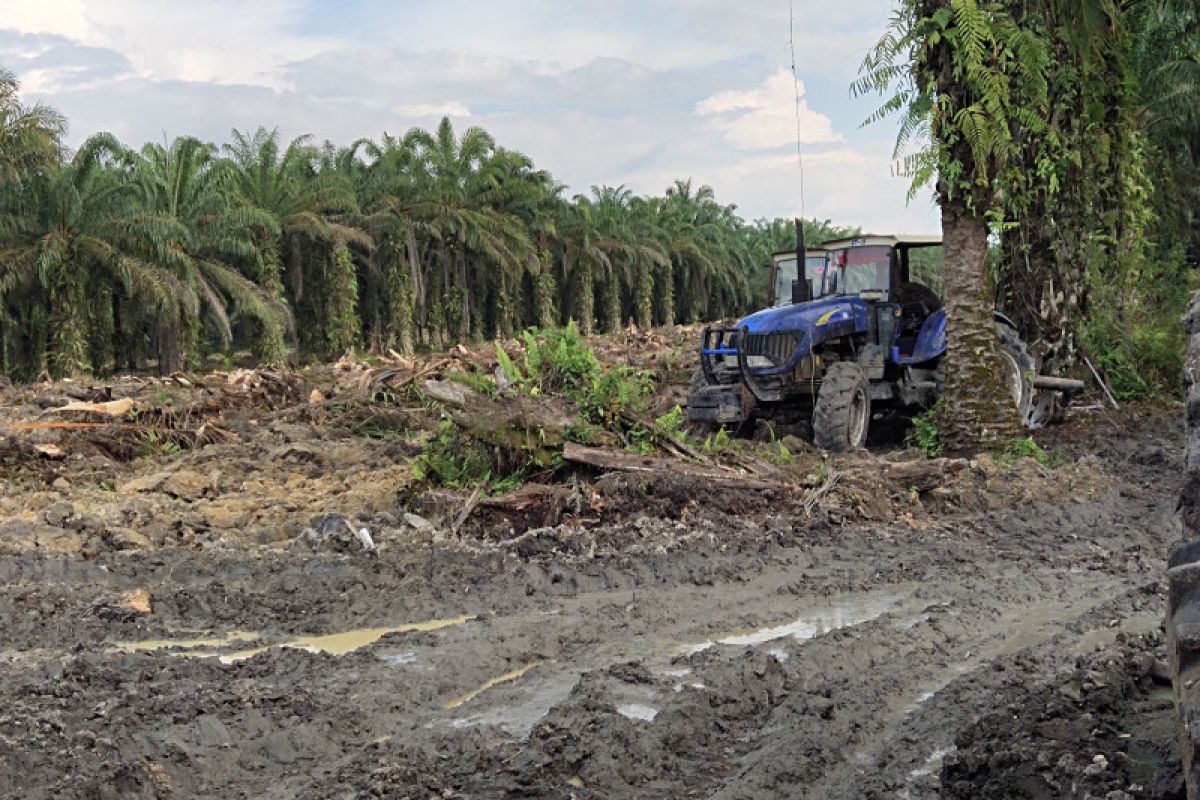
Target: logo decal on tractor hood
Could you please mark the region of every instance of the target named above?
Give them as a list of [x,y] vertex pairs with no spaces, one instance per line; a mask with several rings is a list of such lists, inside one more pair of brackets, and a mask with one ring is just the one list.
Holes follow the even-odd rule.
[[829,310],[818,319],[815,324],[818,328],[832,322],[836,322],[848,319],[851,317],[849,309],[843,306]]

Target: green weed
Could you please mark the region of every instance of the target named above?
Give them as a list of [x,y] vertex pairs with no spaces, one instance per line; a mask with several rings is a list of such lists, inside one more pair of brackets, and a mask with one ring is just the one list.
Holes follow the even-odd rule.
[[490,397],[495,395],[497,391],[496,383],[491,377],[475,371],[466,371],[455,369],[448,372],[444,377],[448,380],[459,383],[479,393]]
[[710,456],[716,456],[728,451],[732,448],[733,443],[733,439],[724,428],[719,428],[716,432],[705,439],[701,446],[702,452]]
[[929,458],[935,458],[941,456],[943,452],[937,420],[938,404],[934,407],[912,419],[912,428],[907,435],[907,444],[920,450]]
[[1054,459],[1030,436],[1005,440],[995,454],[996,458],[1003,463],[1009,463],[1021,458],[1032,458],[1044,466],[1050,467],[1054,466]]

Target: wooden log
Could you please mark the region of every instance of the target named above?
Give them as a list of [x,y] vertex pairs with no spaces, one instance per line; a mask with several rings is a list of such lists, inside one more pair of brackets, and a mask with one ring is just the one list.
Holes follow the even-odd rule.
[[700,466],[690,462],[640,456],[632,453],[583,446],[570,442],[565,442],[562,455],[566,461],[612,471],[677,476],[705,481],[714,486],[756,489],[776,489],[787,488],[789,484],[779,481],[769,481],[714,468]]

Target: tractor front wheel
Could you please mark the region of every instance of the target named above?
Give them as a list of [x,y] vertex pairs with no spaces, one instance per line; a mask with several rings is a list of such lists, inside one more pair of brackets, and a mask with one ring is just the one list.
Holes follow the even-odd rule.
[[856,362],[836,362],[829,366],[822,380],[814,409],[813,422],[814,444],[828,451],[838,452],[862,448],[866,442],[871,412],[871,405],[866,374]]

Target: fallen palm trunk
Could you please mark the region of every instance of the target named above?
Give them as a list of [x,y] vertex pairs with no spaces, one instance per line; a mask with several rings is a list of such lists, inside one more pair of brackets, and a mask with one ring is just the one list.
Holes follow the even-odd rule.
[[743,475],[721,468],[700,466],[692,462],[640,456],[632,453],[589,447],[568,442],[563,445],[563,459],[569,462],[586,465],[606,470],[661,475],[667,474],[707,481],[713,486],[758,489],[779,489],[787,486],[785,482],[759,479],[755,477]]

